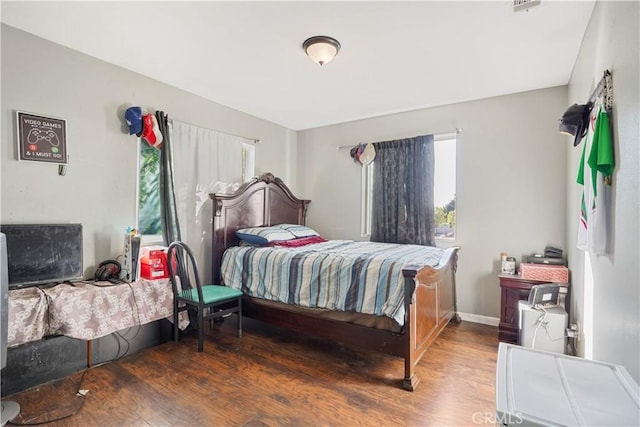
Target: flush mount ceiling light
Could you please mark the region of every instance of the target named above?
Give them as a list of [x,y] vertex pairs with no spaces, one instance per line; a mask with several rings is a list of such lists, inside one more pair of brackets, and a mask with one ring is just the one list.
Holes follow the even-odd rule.
[[322,66],[323,65],[329,62],[336,56],[340,49],[341,45],[336,39],[326,36],[315,36],[309,38],[303,42],[303,48],[307,55],[315,62]]

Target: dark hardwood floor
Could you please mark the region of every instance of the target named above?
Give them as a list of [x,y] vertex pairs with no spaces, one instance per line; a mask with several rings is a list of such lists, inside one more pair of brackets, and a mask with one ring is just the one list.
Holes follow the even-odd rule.
[[[464,322],[458,325],[450,324],[431,346],[416,369],[421,382],[415,392],[404,391],[400,386],[403,373],[403,359],[341,346],[324,340],[299,337],[288,331],[246,319],[242,338],[236,338],[235,321],[228,321],[206,333],[204,353],[197,353],[195,336],[184,337],[177,343],[170,342],[86,371],[6,398],[20,403],[22,413],[13,421],[19,423],[40,422],[73,413],[80,408],[75,415],[48,425],[73,426],[339,426],[372,425],[380,426],[493,425],[495,410],[495,369],[498,343],[496,327]],[[88,392],[84,398],[75,395],[80,383]]]

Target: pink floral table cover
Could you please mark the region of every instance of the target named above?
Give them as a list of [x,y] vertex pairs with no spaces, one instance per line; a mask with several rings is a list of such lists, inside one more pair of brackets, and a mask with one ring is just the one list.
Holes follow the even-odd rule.
[[[48,288],[34,287],[9,291],[8,328],[8,338],[7,343],[9,347],[40,339],[49,335],[61,335],[84,340],[93,340],[123,329],[165,318],[172,320],[173,308],[173,295],[169,279],[146,280],[142,279],[136,282],[113,285],[108,282],[100,282],[103,286],[97,286],[91,282],[77,282],[72,285],[62,284]],[[181,312],[179,327],[183,330],[189,323],[186,312]]]

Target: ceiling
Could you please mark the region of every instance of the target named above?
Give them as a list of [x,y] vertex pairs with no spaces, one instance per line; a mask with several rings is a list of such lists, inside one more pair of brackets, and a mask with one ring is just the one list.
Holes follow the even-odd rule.
[[[512,12],[512,1],[312,2],[248,2],[240,1],[218,2],[20,2],[2,1],[1,18],[4,23],[216,102],[295,130],[300,130],[394,113],[567,84],[595,2],[543,0],[540,5],[523,12]],[[328,35],[338,39],[343,46],[334,61],[321,67],[306,57],[301,46],[304,39],[316,35]]]

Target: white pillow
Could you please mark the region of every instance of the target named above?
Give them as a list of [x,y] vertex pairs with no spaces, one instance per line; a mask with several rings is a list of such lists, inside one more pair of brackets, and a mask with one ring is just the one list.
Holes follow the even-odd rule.
[[277,241],[285,241],[295,239],[295,235],[285,229],[275,226],[271,227],[255,227],[240,229],[236,231],[236,235],[242,240],[248,243],[256,245],[262,245]]
[[303,225],[291,224],[280,224],[276,227],[278,227],[289,232],[298,238],[305,237],[316,236],[320,236],[317,232],[311,228]]

